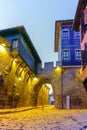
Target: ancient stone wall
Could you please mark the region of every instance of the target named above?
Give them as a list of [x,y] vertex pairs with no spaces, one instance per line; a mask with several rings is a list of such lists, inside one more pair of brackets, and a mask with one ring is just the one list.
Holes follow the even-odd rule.
[[79,109],[83,108],[87,108],[87,93],[82,82],[81,76],[82,78],[81,68],[79,67],[68,67],[64,68],[62,67],[61,71],[56,71],[56,68],[58,67],[53,67],[52,61],[50,64],[45,64],[45,69],[44,67],[40,74],[40,77],[42,77],[42,79],[49,79],[44,83],[50,83],[52,85],[54,94],[55,106],[60,109],[62,108],[66,109],[67,107],[67,95],[69,98],[68,104],[69,104],[71,109],[74,109],[79,108]]
[[81,79],[79,78],[81,77],[80,70],[82,68],[65,68],[62,77],[63,75],[62,80],[63,94],[63,107],[65,108],[67,107],[66,102],[66,97],[69,96],[70,98],[70,103],[69,101],[70,105],[71,110],[72,109],[79,108],[79,109],[82,108],[87,108],[87,93],[84,87]]

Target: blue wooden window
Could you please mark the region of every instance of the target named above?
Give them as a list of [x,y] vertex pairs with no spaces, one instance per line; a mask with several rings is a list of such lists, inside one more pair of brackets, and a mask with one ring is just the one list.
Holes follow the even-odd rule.
[[76,60],[81,60],[81,50],[77,49],[79,50],[76,50],[75,55]]
[[69,50],[63,50],[63,60],[69,60],[70,56]]
[[18,39],[13,39],[12,42],[12,48],[17,48],[18,46]]
[[67,29],[63,29],[62,32],[62,39],[69,39],[69,30]]
[[79,39],[80,37],[80,32],[74,32],[74,39]]

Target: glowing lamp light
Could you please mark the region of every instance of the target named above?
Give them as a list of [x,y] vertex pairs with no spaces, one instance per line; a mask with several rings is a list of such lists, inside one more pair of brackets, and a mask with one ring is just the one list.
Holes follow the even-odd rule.
[[39,79],[35,77],[34,77],[33,81],[37,81]]
[[15,61],[17,61],[16,57],[14,60]]
[[55,70],[57,72],[61,72],[62,68],[61,70],[61,67],[57,66]]
[[17,78],[19,79],[19,81],[23,80],[20,78],[22,77]]
[[82,68],[79,70],[80,74],[82,74]]
[[36,76],[35,78],[34,76],[32,84],[36,84],[39,80]]
[[58,71],[62,70],[61,69],[59,66],[55,69]]
[[17,61],[17,59],[13,59],[13,65],[16,65]]
[[15,64],[16,63],[14,59],[13,64]]
[[1,52],[5,52],[6,51],[4,47],[5,46],[0,45],[0,50]]
[[6,47],[6,45],[4,43],[0,45],[4,46],[2,47]]

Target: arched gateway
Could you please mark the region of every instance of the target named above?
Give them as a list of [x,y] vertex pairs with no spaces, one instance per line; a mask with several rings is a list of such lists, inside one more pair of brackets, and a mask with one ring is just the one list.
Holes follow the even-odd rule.
[[52,86],[53,91],[54,95],[54,105],[58,108],[62,108],[62,101],[63,103],[62,98],[62,86],[61,88],[62,84],[62,77],[61,79],[62,75],[61,77],[62,71],[60,67],[53,67],[53,62],[49,62],[44,64],[49,64],[48,67],[46,66],[40,70],[39,71],[38,75],[37,75],[40,80],[39,81],[34,87],[34,91],[36,94],[37,96],[39,92],[39,91],[41,88],[43,84],[51,84]]

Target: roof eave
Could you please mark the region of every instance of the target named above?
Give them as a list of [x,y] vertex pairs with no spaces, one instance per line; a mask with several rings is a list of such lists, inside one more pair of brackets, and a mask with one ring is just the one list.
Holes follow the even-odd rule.
[[80,21],[81,15],[82,17],[82,12],[85,8],[87,4],[87,0],[79,0],[77,7],[77,8],[74,20],[73,25],[73,30],[78,31],[79,31]]
[[[38,61],[38,62],[42,62],[34,46],[31,40],[24,27],[23,28],[20,32],[23,37],[27,40],[27,38],[30,43],[31,43],[29,47],[30,47],[34,56]],[[29,44],[28,43],[28,45],[29,45]]]
[[[37,61],[38,62],[42,62],[35,48],[34,47],[34,46],[29,36],[26,31],[25,27],[22,25],[23,26],[18,26],[6,29],[2,30],[0,30],[0,34],[2,37],[14,34],[16,34],[20,33],[28,43],[30,42],[30,47],[33,55]],[[27,45],[29,46],[29,44]]]

